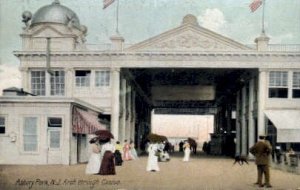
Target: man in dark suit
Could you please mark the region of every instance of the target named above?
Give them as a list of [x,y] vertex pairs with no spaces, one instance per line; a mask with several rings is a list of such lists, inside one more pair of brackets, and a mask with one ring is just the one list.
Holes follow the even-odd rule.
[[270,143],[265,140],[265,136],[261,135],[260,137],[259,135],[259,140],[255,145],[250,148],[250,153],[251,153],[255,156],[256,160],[257,169],[258,173],[258,178],[257,185],[258,183],[259,187],[263,187],[262,178],[264,173],[265,181],[265,186],[268,188],[272,187],[270,183],[270,168],[269,170],[270,160],[269,155],[271,154],[272,150]]

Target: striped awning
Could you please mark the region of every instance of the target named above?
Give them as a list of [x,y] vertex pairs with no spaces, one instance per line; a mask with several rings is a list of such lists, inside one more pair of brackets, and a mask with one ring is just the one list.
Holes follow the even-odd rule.
[[100,130],[104,130],[105,128],[100,122],[99,124],[98,117],[96,116],[91,114],[86,111],[76,108],[75,107],[73,111],[72,122],[72,131],[73,133],[84,134],[93,134],[95,131]]
[[274,125],[277,129],[277,142],[282,143],[299,143],[300,141],[300,110],[265,110],[264,112],[267,117]]

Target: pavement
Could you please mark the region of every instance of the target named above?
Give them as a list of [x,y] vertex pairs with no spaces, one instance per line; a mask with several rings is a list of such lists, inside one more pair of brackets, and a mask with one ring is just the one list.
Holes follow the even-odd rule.
[[170,162],[159,162],[160,172],[146,172],[147,156],[142,156],[137,160],[127,161],[121,166],[116,167],[117,174],[113,176],[87,175],[84,173],[86,164],[80,164],[68,166],[62,165],[0,165],[0,190],[21,190],[36,189],[41,190],[45,189],[50,190],[54,189],[61,190],[82,190],[86,189],[93,190],[249,190],[261,190],[265,189],[276,190],[300,190],[300,175],[295,174],[271,168],[271,180],[272,188],[260,188],[253,183],[256,181],[256,166],[252,160],[247,164],[241,165],[237,164],[233,165],[234,160],[228,157],[208,156],[202,154],[192,155],[189,162],[182,162],[183,154],[177,153],[171,156]]

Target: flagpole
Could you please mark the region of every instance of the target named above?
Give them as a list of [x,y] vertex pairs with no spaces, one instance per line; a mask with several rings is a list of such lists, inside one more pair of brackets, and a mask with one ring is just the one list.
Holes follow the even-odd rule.
[[116,33],[119,34],[119,28],[118,30],[119,20],[119,0],[117,0],[117,4],[116,17]]
[[264,24],[265,14],[265,0],[263,0],[263,4],[262,17],[262,34],[265,34],[265,28]]

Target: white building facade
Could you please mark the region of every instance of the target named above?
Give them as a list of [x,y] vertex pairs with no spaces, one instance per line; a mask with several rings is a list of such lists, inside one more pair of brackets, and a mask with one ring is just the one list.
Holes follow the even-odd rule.
[[[127,139],[135,140],[138,144],[142,143],[145,135],[151,131],[151,113],[156,112],[196,112],[193,114],[215,114],[215,134],[232,134],[235,141],[235,154],[248,155],[248,149],[256,141],[258,134],[270,135],[273,144],[283,143],[288,146],[298,146],[300,139],[300,49],[284,50],[270,50],[269,38],[263,34],[256,39],[257,48],[251,48],[200,26],[193,15],[186,15],[178,27],[139,43],[125,48],[124,39],[121,35],[111,36],[111,47],[103,50],[91,50],[85,42],[86,27],[81,25],[76,13],[56,1],[41,8],[31,17],[29,13],[25,13],[25,27],[21,36],[23,44],[22,50],[13,52],[19,59],[23,91],[30,93],[22,96],[11,94],[9,90],[0,99],[0,161],[5,164],[72,164],[87,161],[88,155],[88,139],[95,130],[105,127],[112,132],[116,140],[123,141]],[[75,121],[79,116],[82,120],[79,128]],[[108,119],[106,124],[96,121]],[[79,113],[74,115],[74,109]]]

